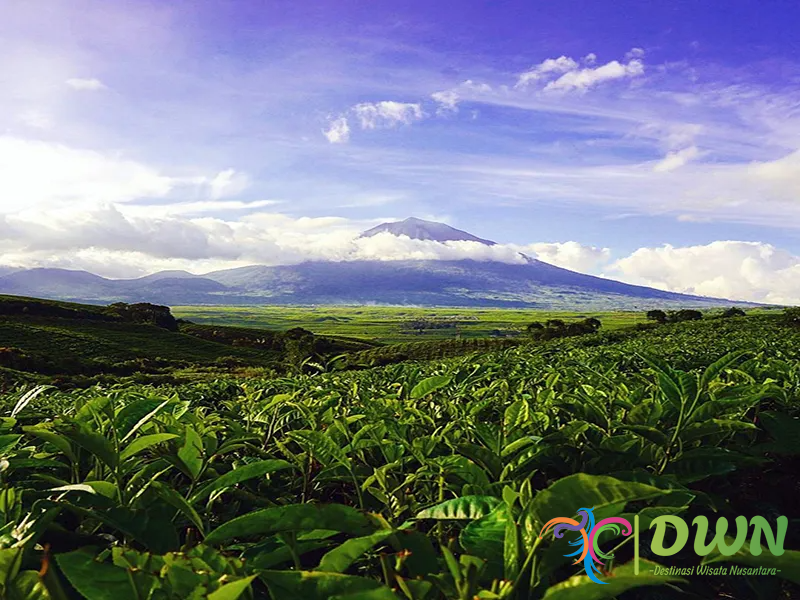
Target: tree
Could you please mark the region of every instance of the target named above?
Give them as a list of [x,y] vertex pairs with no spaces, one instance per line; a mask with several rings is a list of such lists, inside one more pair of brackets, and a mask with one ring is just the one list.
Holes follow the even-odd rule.
[[666,323],[668,319],[667,314],[663,310],[655,309],[656,310],[651,310],[646,313],[646,319],[651,320],[661,323]]
[[565,327],[565,323],[563,320],[559,319],[550,319],[546,321],[546,326],[549,328],[563,328]]
[[533,335],[540,333],[544,329],[544,325],[538,322],[531,322],[526,328],[527,333]]
[[732,307],[725,310],[721,315],[722,318],[726,318],[746,316],[745,311],[740,308],[736,307]]
[[694,320],[700,320],[703,316],[701,312],[697,310],[689,309],[684,309],[671,313],[669,321],[678,322]]
[[593,331],[597,331],[602,327],[602,323],[599,319],[592,317],[585,319],[584,323]]

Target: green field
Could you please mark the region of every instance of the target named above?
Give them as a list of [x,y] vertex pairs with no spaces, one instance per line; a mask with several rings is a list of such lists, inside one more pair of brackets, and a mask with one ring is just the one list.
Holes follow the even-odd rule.
[[0,389],[18,380],[30,380],[87,385],[102,379],[106,381],[137,375],[140,380],[174,380],[181,378],[214,377],[222,373],[229,374],[233,368],[283,370],[287,362],[296,363],[310,356],[362,351],[372,348],[374,344],[338,337],[313,336],[305,332],[291,333],[233,328],[217,325],[210,327],[204,325],[180,324],[162,307],[160,317],[165,320],[160,326],[155,323],[156,315],[145,312],[138,321],[130,315],[112,307],[79,304],[0,295]]
[[[24,387],[0,395],[0,598],[35,600],[200,600],[682,600],[686,599],[791,600],[800,597],[800,328],[800,310],[615,330],[529,343],[442,360],[416,360],[375,368],[226,376],[180,385],[106,385],[71,391]],[[566,556],[589,542],[573,531],[560,538],[544,527],[554,519],[573,518],[581,507],[601,519],[616,518],[641,525],[637,538],[614,526],[592,541],[600,556],[576,562]],[[692,524],[688,544],[667,558],[657,554],[651,522],[666,531],[665,518],[675,515]],[[737,552],[695,534],[697,518],[710,520],[712,535],[719,517],[727,519],[728,544],[743,544]],[[739,521],[762,515],[767,528],[757,551],[738,534]],[[655,572],[656,567],[695,568],[702,564],[724,567],[728,573],[682,577]],[[733,566],[774,569],[774,574],[729,574]]]
[[[281,330],[299,326],[321,335],[338,335],[390,343],[445,339],[486,337],[521,334],[529,323],[555,318],[571,321],[593,316],[601,320],[605,329],[612,330],[646,321],[644,312],[607,312],[587,313],[508,309],[386,307],[370,306],[326,306],[304,307],[267,306],[249,307],[210,306],[175,306],[172,310],[176,317],[199,323]],[[437,329],[426,329],[420,332],[403,328],[403,324],[418,319],[453,323],[453,327]]]

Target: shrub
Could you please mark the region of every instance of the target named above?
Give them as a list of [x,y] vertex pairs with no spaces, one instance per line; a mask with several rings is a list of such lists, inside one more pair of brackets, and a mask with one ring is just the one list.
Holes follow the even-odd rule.
[[788,325],[798,327],[800,327],[800,307],[793,307],[789,308],[786,308],[783,315],[783,322]]
[[690,309],[684,309],[672,312],[671,312],[669,316],[669,322],[680,322],[694,320],[698,320],[702,319],[703,315],[701,311]]
[[649,320],[655,321],[659,323],[666,323],[668,319],[668,315],[663,310],[655,309],[656,310],[651,310],[646,313],[646,318]]

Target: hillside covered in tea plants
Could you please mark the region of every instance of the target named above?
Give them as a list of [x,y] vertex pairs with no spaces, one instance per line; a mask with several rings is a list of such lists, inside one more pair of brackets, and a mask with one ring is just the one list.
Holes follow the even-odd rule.
[[234,373],[248,374],[280,371],[307,358],[375,348],[376,343],[339,336],[317,336],[305,329],[297,327],[281,331],[197,324],[174,317],[168,307],[149,304],[116,304],[100,306],[0,295],[0,389],[21,381],[56,384],[62,387],[86,386],[95,383],[115,383],[123,379],[141,382],[174,383]]
[[[0,426],[0,597],[36,600],[74,598],[97,600],[211,598],[395,600],[549,599],[558,600],[729,598],[749,600],[798,598],[800,591],[800,318],[792,312],[687,321],[522,343],[500,350],[481,348],[465,356],[349,369],[327,364],[283,373],[221,377],[179,385],[106,384],[70,391],[26,384],[3,393]],[[734,555],[715,545],[704,557],[693,552],[694,534],[683,550],[665,560],[650,553],[651,521],[662,515],[729,519],[728,535],[735,537],[734,518],[763,516],[774,529],[784,516],[783,554],[752,553],[747,543]],[[590,568],[598,584],[571,557],[573,536],[538,535],[551,518],[573,517],[580,508],[592,509],[597,520],[615,516],[640,521],[640,573],[633,574],[634,542],[620,530],[605,530],[597,543],[603,562]],[[655,565],[689,567],[702,564],[774,567],[776,575],[661,575]]]

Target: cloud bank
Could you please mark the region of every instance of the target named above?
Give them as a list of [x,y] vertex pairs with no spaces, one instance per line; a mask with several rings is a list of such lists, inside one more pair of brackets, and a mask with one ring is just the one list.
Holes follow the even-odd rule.
[[[109,277],[133,277],[164,269],[184,269],[195,273],[254,264],[294,264],[305,261],[400,260],[474,260],[524,264],[523,254],[569,269],[676,292],[778,304],[800,304],[800,257],[763,242],[720,241],[698,246],[641,248],[614,261],[610,250],[576,242],[486,245],[464,241],[440,243],[384,233],[363,239],[357,235],[376,221],[353,221],[337,217],[301,218],[262,211],[270,202],[202,201],[176,212],[172,206],[104,205],[76,213],[68,209],[24,212],[0,215],[0,267],[54,267],[84,269]],[[237,208],[245,213],[236,220],[208,215],[227,203],[226,212]]]

